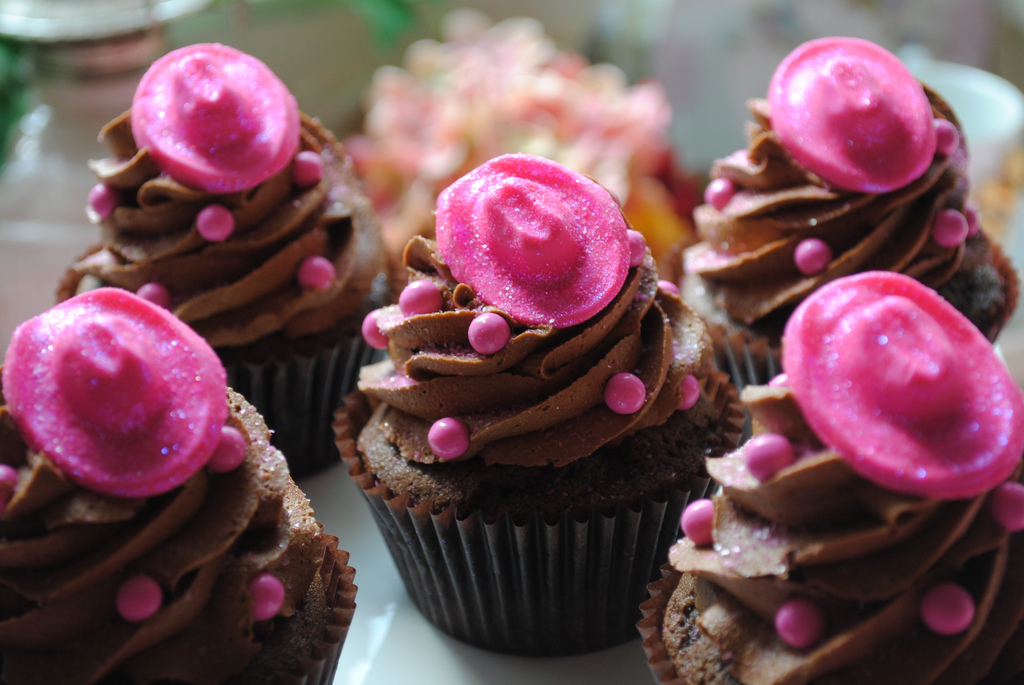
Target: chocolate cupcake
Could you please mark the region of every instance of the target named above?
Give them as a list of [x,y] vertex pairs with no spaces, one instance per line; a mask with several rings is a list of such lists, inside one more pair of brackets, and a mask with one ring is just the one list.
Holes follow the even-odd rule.
[[713,367],[711,346],[701,321],[662,283],[641,235],[629,229],[616,203],[603,187],[556,163],[527,155],[508,155],[489,161],[448,188],[438,200],[437,241],[414,237],[404,253],[411,280],[397,304],[370,315],[365,326],[368,341],[389,349],[390,359],[364,369],[356,394],[337,423],[341,455],[368,501],[413,601],[431,622],[458,639],[490,650],[531,655],[573,654],[603,649],[634,637],[639,601],[675,534],[678,515],[687,501],[704,495],[708,482],[705,462],[735,446],[741,423],[734,390]]
[[287,88],[260,61],[223,45],[197,45],[179,49],[156,61],[140,82],[130,110],[103,128],[101,138],[111,149],[111,157],[90,163],[100,182],[90,195],[89,216],[103,229],[102,241],[71,265],[58,291],[59,300],[102,285],[127,289],[170,309],[211,343],[228,370],[229,384],[262,411],[273,433],[273,443],[287,455],[294,476],[302,476],[337,461],[330,420],[342,397],[353,389],[359,369],[373,355],[360,338],[359,325],[366,313],[381,304],[386,287],[386,262],[376,217],[361,190],[344,147],[316,120],[302,115]]
[[840,277],[873,269],[905,273],[938,291],[993,341],[1017,307],[1018,278],[1006,255],[981,229],[976,207],[968,201],[967,151],[959,121],[941,97],[919,84],[894,56],[870,42],[848,38],[825,38],[801,45],[780,64],[769,86],[768,98],[750,101],[749,147],[715,162],[703,204],[694,212],[700,243],[684,251],[683,297],[707,322],[718,347],[719,362],[738,384],[765,382],[777,371],[780,340],[785,322],[795,307],[817,288]]
[[783,375],[764,386],[748,386],[740,395],[754,420],[755,434],[740,450],[708,465],[711,476],[722,485],[722,494],[686,509],[681,522],[687,536],[672,547],[663,579],[652,584],[639,628],[658,683],[904,683],[908,685],[1003,683],[1024,672],[1020,643],[1024,638],[1024,490],[1021,461],[1024,450],[1024,396],[987,340],[974,325],[936,293],[908,276],[887,272],[868,272],[830,282],[798,306],[783,335]]
[[165,310],[120,289],[102,288],[72,298],[20,326],[13,336],[0,377],[0,506],[0,682],[6,684],[285,683],[329,685],[354,612],[354,572],[334,536],[324,534],[306,498],[290,478],[283,455],[271,446],[267,427],[255,409],[227,386],[224,368],[208,343]]

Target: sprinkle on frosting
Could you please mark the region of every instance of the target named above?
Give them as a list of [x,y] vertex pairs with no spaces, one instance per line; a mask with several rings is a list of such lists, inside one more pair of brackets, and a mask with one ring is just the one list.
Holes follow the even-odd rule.
[[954,208],[947,208],[937,214],[931,228],[931,236],[938,245],[949,248],[958,246],[965,241],[969,233],[969,226],[968,221],[964,214]]
[[439,195],[437,206],[437,236],[440,253],[456,279],[471,286],[484,301],[529,324],[567,327],[590,319],[614,298],[625,281],[631,255],[626,223],[613,197],[597,183],[551,160],[524,154],[509,154],[492,159],[456,181]]
[[1007,531],[1013,533],[1024,530],[1024,484],[1014,481],[1010,481],[1001,485],[992,492],[989,499],[989,510],[994,519]]
[[618,414],[632,414],[638,411],[644,404],[646,397],[646,389],[642,380],[634,374],[626,372],[621,372],[611,377],[605,386],[604,395],[605,402],[609,409]]
[[970,593],[962,586],[951,582],[944,582],[932,586],[923,596],[920,608],[921,617],[926,626],[933,632],[940,635],[956,635],[965,631],[974,620],[976,609],[974,600]]
[[456,459],[465,453],[469,445],[469,432],[467,426],[457,418],[445,417],[434,422],[428,432],[428,443],[435,454],[443,460]]
[[203,208],[196,217],[196,229],[200,236],[211,242],[221,242],[229,238],[235,229],[235,220],[230,210],[220,204],[212,204]]
[[440,289],[433,281],[426,279],[421,279],[409,283],[403,290],[399,297],[400,308],[404,316],[411,316],[432,313],[440,311],[443,303]]
[[132,132],[140,148],[147,147],[161,170],[183,184],[211,192],[226,193],[254,187],[283,169],[293,157],[299,142],[299,117],[297,103],[284,84],[259,60],[227,46],[216,44],[200,44],[175,50],[154,62],[141,79],[132,103]]
[[693,374],[689,374],[683,378],[681,385],[681,397],[679,410],[686,410],[694,407],[699,399],[701,390],[699,381]]
[[495,312],[487,312],[474,318],[468,329],[468,336],[470,344],[477,353],[488,355],[494,354],[503,349],[511,337],[511,329],[505,318]]
[[372,347],[379,350],[388,348],[388,338],[380,329],[378,322],[378,318],[381,313],[381,309],[374,309],[365,316],[361,325],[361,332],[365,341]]
[[293,162],[292,175],[293,181],[299,188],[307,188],[315,185],[321,181],[325,172],[325,165],[322,157],[317,152],[310,150],[305,150],[297,153]]
[[149,282],[140,286],[136,294],[140,297],[157,305],[164,308],[169,308],[171,301],[170,293],[167,287],[157,282]]
[[335,281],[337,273],[334,263],[322,255],[312,255],[304,259],[300,264],[296,274],[297,283],[304,290],[328,290]]
[[126,621],[133,623],[141,622],[149,618],[157,612],[163,604],[163,593],[157,581],[147,575],[137,575],[129,578],[122,583],[118,589],[116,597],[116,605],[119,615]]
[[705,190],[704,197],[704,201],[719,211],[723,211],[737,191],[735,185],[730,179],[724,178],[716,178],[711,180]]
[[778,610],[774,619],[774,624],[779,637],[787,644],[798,649],[804,649],[814,646],[825,636],[826,620],[825,615],[820,606],[810,600],[803,598],[795,598],[783,604]]
[[764,482],[780,471],[794,462],[795,458],[793,447],[785,436],[777,433],[761,433],[751,438],[742,448],[747,468],[758,481]]
[[684,534],[698,547],[705,547],[712,544],[713,538],[714,505],[711,499],[700,499],[687,505],[681,517],[681,527]]
[[268,620],[276,616],[280,611],[285,598],[285,589],[280,579],[270,573],[261,573],[253,578],[247,585],[252,599],[253,609],[253,620],[258,621]]
[[104,183],[98,183],[89,192],[87,198],[89,208],[95,213],[97,218],[102,221],[108,218],[115,208],[123,203],[123,198],[120,192],[116,189]]
[[1024,448],[1024,395],[983,334],[935,292],[910,277],[890,272],[867,272],[825,285],[800,305],[786,325],[782,360],[794,395],[809,424],[824,443],[842,455],[859,475],[895,492],[938,499],[961,499],[978,495],[1005,482],[1019,462]]
[[216,354],[202,338],[164,309],[121,289],[101,288],[72,298],[17,327],[7,351],[2,373],[4,395],[13,418],[30,449],[45,453],[74,483],[103,494],[126,497],[143,497],[164,493],[185,482],[208,461],[218,443],[228,410],[224,400],[226,374]]
[[876,44],[861,39],[836,37],[810,41],[798,47],[781,62],[770,83],[768,96],[772,125],[796,161],[829,183],[844,189],[873,193],[888,192],[904,186],[922,175],[930,164],[936,149],[936,134],[931,107],[922,87],[898,58]]
[[817,238],[807,238],[797,244],[794,254],[794,262],[798,270],[805,275],[814,275],[823,272],[833,258],[833,252],[828,244]]
[[245,458],[247,446],[246,440],[241,431],[234,427],[225,425],[221,429],[220,439],[207,465],[211,471],[221,473],[232,471],[241,465]]

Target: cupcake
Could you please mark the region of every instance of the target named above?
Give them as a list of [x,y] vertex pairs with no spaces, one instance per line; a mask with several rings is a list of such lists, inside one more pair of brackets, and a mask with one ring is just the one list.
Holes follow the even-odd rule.
[[291,479],[283,455],[270,445],[267,427],[255,409],[226,385],[223,366],[207,342],[164,309],[118,288],[101,288],[75,297],[26,322],[15,331],[2,368],[0,410],[0,608],[0,681],[5,684],[144,683],[330,683],[354,610],[354,573],[335,537],[324,534],[305,497]]
[[507,153],[526,152],[551,158],[598,181],[619,199],[633,227],[644,233],[656,261],[678,259],[677,245],[694,242],[692,211],[699,202],[699,182],[690,177],[674,155],[670,131],[672,108],[661,84],[650,80],[630,84],[622,70],[612,64],[594,64],[576,52],[559,48],[537,20],[519,17],[495,22],[477,10],[457,9],[447,14],[441,24],[441,41],[421,40],[409,47],[401,64],[376,70],[366,96],[362,132],[346,141],[381,219],[399,290],[406,284],[401,254],[412,235],[433,236],[435,199],[444,188],[488,159]]
[[598,650],[634,638],[639,604],[675,536],[678,515],[689,500],[704,495],[708,480],[704,462],[735,446],[742,421],[735,391],[713,367],[712,349],[702,323],[659,277],[640,233],[630,230],[617,204],[602,186],[551,160],[519,154],[496,157],[454,183],[439,196],[436,241],[416,236],[404,252],[410,280],[398,303],[367,316],[364,331],[373,346],[387,346],[390,358],[362,370],[359,389],[339,414],[336,428],[342,457],[369,504],[413,602],[436,627],[461,640],[492,651],[533,655],[561,655]]
[[296,478],[337,462],[330,419],[373,351],[363,344],[358,328],[365,314],[379,304],[385,289],[386,261],[376,218],[361,190],[343,146],[316,120],[302,115],[284,84],[259,61],[224,45],[208,44],[181,48],[156,61],[141,79],[130,110],[106,126],[99,136],[111,149],[111,157],[90,163],[99,180],[89,196],[88,215],[102,230],[102,241],[72,264],[58,290],[60,300],[99,286],[121,287],[168,308],[212,344],[227,369],[229,384],[257,407],[271,428],[273,444],[286,454]]
[[967,201],[966,146],[957,118],[940,96],[918,83],[898,58],[876,45],[854,38],[825,38],[803,44],[781,62],[770,83],[767,98],[750,101],[753,120],[748,129],[749,147],[715,162],[703,204],[694,211],[700,242],[684,251],[683,296],[707,322],[719,347],[719,361],[733,373],[735,382],[766,382],[777,370],[780,337],[789,314],[804,298],[829,281],[858,272],[878,269],[903,273],[938,291],[993,341],[1017,306],[1018,277],[1002,250],[981,230],[977,208]]
[[833,281],[802,301],[784,330],[782,363],[785,373],[767,385],[745,387],[740,396],[753,418],[756,433],[740,450],[708,464],[709,473],[722,487],[721,494],[685,509],[681,522],[686,536],[672,547],[664,579],[653,584],[640,627],[653,671],[660,683],[868,683],[1002,683],[1024,671],[1024,534],[1024,488],[1020,466],[1024,445],[1024,396],[985,336],[947,301],[912,277],[891,272],[867,272]]

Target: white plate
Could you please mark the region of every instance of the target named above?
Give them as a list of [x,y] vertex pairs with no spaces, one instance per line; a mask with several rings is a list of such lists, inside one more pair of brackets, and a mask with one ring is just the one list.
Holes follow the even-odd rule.
[[327,532],[339,537],[339,546],[351,553],[350,565],[356,570],[356,612],[344,646],[334,685],[393,685],[400,682],[421,685],[521,685],[562,685],[569,682],[584,682],[593,685],[647,684],[654,681],[639,637],[623,645],[589,655],[553,658],[518,657],[486,652],[451,638],[425,620],[410,600],[369,511],[369,506],[341,464],[299,481]]

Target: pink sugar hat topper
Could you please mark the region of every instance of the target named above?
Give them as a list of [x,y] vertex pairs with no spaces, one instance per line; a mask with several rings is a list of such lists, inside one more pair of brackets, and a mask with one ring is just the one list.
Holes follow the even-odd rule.
[[139,148],[149,148],[149,153],[162,171],[185,185],[215,193],[231,193],[254,187],[285,168],[298,149],[300,121],[296,100],[276,75],[258,59],[230,47],[218,44],[198,44],[175,50],[155,61],[140,80],[132,102],[131,119],[132,132]]
[[871,42],[855,38],[833,37],[810,41],[799,46],[781,62],[771,80],[768,93],[771,125],[796,161],[830,184],[843,189],[871,193],[884,193],[904,186],[922,175],[931,163],[937,148],[937,137],[932,110],[923,88],[906,67],[890,52]]
[[527,154],[510,154],[493,158],[453,183],[440,194],[437,205],[437,237],[440,253],[456,279],[471,286],[482,299],[528,325],[570,326],[588,320],[606,306],[622,288],[630,265],[630,246],[627,223],[611,194],[596,182],[556,162]]
[[1000,485],[1013,473],[1024,452],[1024,395],[991,345],[978,329],[936,292],[912,278],[894,272],[867,272],[833,281],[819,289],[798,306],[785,327],[782,365],[793,393],[810,426],[826,444],[842,455],[859,475],[895,492],[928,498],[955,499],[975,497]]
[[166,492],[181,484],[206,465],[219,443],[228,412],[225,369],[207,342],[167,310],[121,289],[101,288],[78,295],[21,324],[13,334],[2,369],[3,390],[11,415],[29,448],[45,454],[74,484],[109,496],[146,497]]

